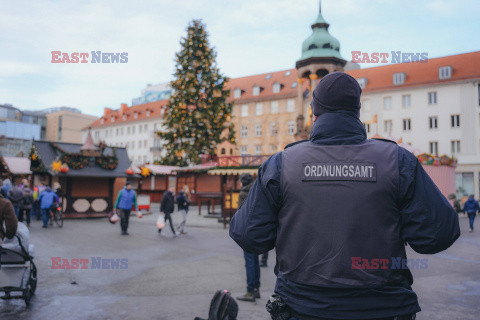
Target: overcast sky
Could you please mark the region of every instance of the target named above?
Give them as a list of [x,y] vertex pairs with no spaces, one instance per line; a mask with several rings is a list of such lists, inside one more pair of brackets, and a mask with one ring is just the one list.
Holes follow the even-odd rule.
[[[206,23],[211,45],[216,48],[218,55],[217,62],[222,72],[230,78],[291,68],[300,56],[302,41],[311,34],[310,26],[317,16],[318,0],[174,0],[56,1],[20,1],[0,0],[0,103],[9,103],[23,109],[39,109],[55,106],[71,106],[93,115],[102,115],[104,107],[118,108],[121,102],[130,103],[148,83],[154,84],[171,80],[174,67],[174,55],[179,49],[179,40],[184,34],[188,21],[199,17]],[[330,33],[341,41],[341,55],[348,60],[352,59],[351,51],[356,50],[367,52],[387,52],[399,50],[406,52],[428,52],[429,58],[480,50],[479,22],[480,0],[408,0],[396,1],[374,0],[323,0],[322,12],[330,27]],[[113,52],[128,52],[128,64],[51,64],[51,53],[54,49],[69,53],[94,51]],[[363,68],[372,66],[364,63]]]

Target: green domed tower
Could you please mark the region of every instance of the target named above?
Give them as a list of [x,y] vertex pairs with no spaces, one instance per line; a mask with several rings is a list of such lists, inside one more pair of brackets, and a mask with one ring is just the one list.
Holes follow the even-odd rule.
[[[340,42],[328,32],[329,25],[322,16],[321,7],[321,0],[320,2],[319,14],[314,23],[311,25],[312,33],[302,44],[302,54],[300,58],[296,63],[296,67],[298,75],[298,92],[298,103],[302,107],[299,115],[297,119],[297,132],[295,135],[297,139],[305,139],[310,132],[312,123],[310,109],[311,96],[310,92],[314,89],[319,80],[324,76],[335,71],[343,71],[344,67],[347,62],[340,54]],[[307,123],[304,124],[305,117],[307,117]]]

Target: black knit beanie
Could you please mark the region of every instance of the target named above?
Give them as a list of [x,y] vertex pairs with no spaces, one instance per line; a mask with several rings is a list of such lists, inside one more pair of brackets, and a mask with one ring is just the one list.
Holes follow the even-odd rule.
[[323,77],[314,90],[312,95],[313,99],[311,104],[312,112],[316,116],[329,112],[334,112],[340,110],[354,111],[358,116],[361,107],[360,98],[362,91],[357,81],[351,76],[343,72],[333,72]]

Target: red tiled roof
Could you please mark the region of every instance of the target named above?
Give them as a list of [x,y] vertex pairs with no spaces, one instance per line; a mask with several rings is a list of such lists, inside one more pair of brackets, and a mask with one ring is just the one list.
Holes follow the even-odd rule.
[[[164,100],[156,101],[129,107],[125,104],[122,104],[120,109],[114,110],[109,108],[105,108],[104,115],[95,121],[89,126],[93,127],[97,127],[114,125],[120,123],[124,123],[134,121],[138,121],[150,118],[163,117],[164,107],[168,104],[168,99]],[[150,116],[147,118],[147,110],[151,111],[150,112]],[[115,117],[115,120],[112,124],[111,117]],[[102,125],[101,121],[102,117],[104,119],[104,123]],[[135,113],[138,112],[137,118],[135,118]],[[122,119],[125,114],[126,116],[126,120]]]
[[[367,78],[367,83],[364,92],[380,91],[427,85],[455,81],[480,78],[480,51],[430,59],[424,63],[409,63],[393,64],[369,68],[345,71],[356,79],[363,78]],[[443,80],[439,79],[439,67],[452,66],[452,72],[451,78]],[[406,73],[405,84],[397,85],[393,85],[393,73]]]
[[[289,69],[280,71],[230,79],[227,84],[227,88],[231,90],[229,101],[232,102],[249,102],[259,100],[278,99],[280,98],[293,97],[297,95],[297,87],[292,88],[292,86],[297,80],[297,69]],[[258,85],[263,88],[258,96],[253,96],[253,86]],[[280,83],[282,86],[279,93],[273,93],[273,86],[276,82]],[[237,87],[243,91],[240,98],[234,98],[234,91]],[[268,75],[272,76],[267,79]],[[287,71],[290,74],[287,76]]]

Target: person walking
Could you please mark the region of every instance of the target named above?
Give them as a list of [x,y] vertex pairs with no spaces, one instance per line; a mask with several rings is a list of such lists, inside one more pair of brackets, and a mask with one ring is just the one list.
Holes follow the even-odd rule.
[[186,194],[184,188],[182,188],[182,191],[180,191],[176,198],[179,213],[182,215],[182,220],[178,226],[176,230],[182,234],[186,233],[184,230],[187,218],[188,210],[189,206],[189,202]]
[[34,199],[31,190],[27,187],[29,186],[24,186],[23,191],[23,197],[21,201],[20,202],[20,211],[18,221],[23,222],[25,218],[28,227],[30,226],[31,218],[31,214],[33,207],[34,203]]
[[11,188],[11,183],[10,179],[5,179],[2,183],[2,187],[0,188],[0,192],[3,196],[4,198],[8,200],[8,193]]
[[9,190],[7,194],[8,196],[8,201],[9,199],[12,203],[16,217],[18,219],[20,211],[20,203],[23,198],[23,192],[21,187],[21,183],[17,186],[13,185]]
[[[170,227],[174,236],[178,236],[180,232],[176,232],[174,228],[172,219],[171,215],[174,211],[175,200],[174,195],[175,189],[174,187],[170,187],[162,196],[160,208],[160,213],[165,215],[165,225],[169,220]],[[158,233],[162,233],[162,229],[158,229]]]
[[[243,301],[254,302],[260,298],[260,294],[259,290],[260,284],[260,269],[259,258],[258,254],[254,253],[248,252],[244,249],[244,256],[246,273],[247,281],[247,291],[244,295],[237,297],[238,300]],[[238,203],[238,207],[242,206],[247,198],[254,181],[252,175],[245,173],[240,176],[240,180],[242,187],[239,196]]]
[[[13,207],[10,201],[7,200],[1,192],[0,197],[0,240],[4,239],[4,238],[11,239],[15,236],[17,229],[18,221],[15,215]],[[2,242],[0,241],[0,246]]]
[[131,183],[127,182],[124,188],[119,192],[114,208],[119,209],[120,213],[120,217],[121,235],[130,235],[127,231],[129,224],[129,220],[132,208],[133,207],[138,211],[137,199],[135,191],[131,187]]
[[[276,262],[275,273],[277,277],[274,295],[270,298],[267,307],[272,317],[282,315],[284,319],[389,319],[406,320],[414,319],[420,310],[417,296],[412,288],[413,278],[406,264],[407,259],[405,243],[420,254],[433,254],[448,249],[460,235],[458,215],[425,171],[414,155],[394,142],[385,140],[367,139],[364,125],[359,118],[361,89],[356,79],[343,72],[333,72],[323,77],[313,91],[311,107],[314,117],[314,123],[309,139],[291,144],[283,151],[275,154],[262,164],[246,201],[235,214],[230,225],[230,237],[246,251],[260,254],[276,248]],[[392,257],[404,265],[400,269],[390,264]]]
[[468,214],[469,222],[469,232],[473,232],[474,228],[474,221],[478,210],[479,212],[480,210],[479,203],[474,199],[474,195],[470,195],[468,199],[465,203],[463,209],[463,214],[467,213]]
[[50,218],[50,212],[54,203],[59,201],[58,196],[54,193],[50,187],[51,186],[47,186],[46,188],[41,194],[39,198],[41,214],[42,214],[43,225],[42,228],[48,228],[48,222]]

